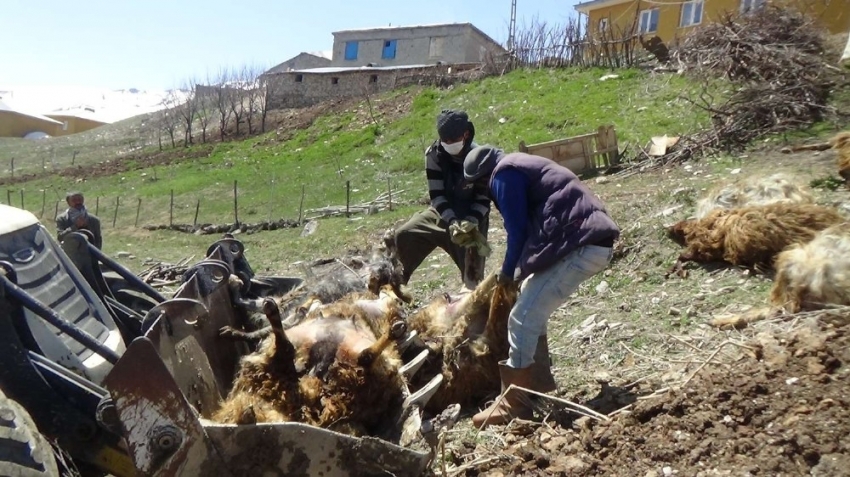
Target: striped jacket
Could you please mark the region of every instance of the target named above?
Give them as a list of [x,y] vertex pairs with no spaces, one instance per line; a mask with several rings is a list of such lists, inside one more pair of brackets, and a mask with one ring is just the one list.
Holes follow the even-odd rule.
[[478,146],[473,141],[462,150],[460,159],[453,157],[444,150],[437,140],[425,151],[426,161],[426,174],[431,205],[439,214],[442,220],[448,224],[454,219],[467,220],[478,223],[489,213],[491,203],[486,191],[475,190],[472,184],[465,182],[463,178],[463,159],[469,151]]

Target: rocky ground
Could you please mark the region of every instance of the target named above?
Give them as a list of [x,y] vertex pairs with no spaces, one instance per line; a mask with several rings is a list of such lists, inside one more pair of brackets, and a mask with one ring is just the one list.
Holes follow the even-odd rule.
[[707,365],[681,387],[640,399],[606,420],[585,417],[530,423],[515,422],[501,429],[497,438],[505,444],[499,448],[467,438],[455,456],[471,465],[466,470],[458,466],[456,475],[500,476],[504,475],[683,476],[713,476],[800,475],[829,476],[850,475],[850,397],[847,393],[850,370],[850,313],[846,310],[764,324],[751,341],[725,341],[724,348],[737,350],[738,359]]

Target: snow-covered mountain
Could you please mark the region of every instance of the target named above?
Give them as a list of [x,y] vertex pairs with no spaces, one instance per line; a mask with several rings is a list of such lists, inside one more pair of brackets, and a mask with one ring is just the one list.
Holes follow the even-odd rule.
[[108,123],[119,121],[130,117],[155,111],[162,109],[166,98],[182,101],[187,93],[177,90],[144,91],[133,88],[116,90],[88,87],[59,85],[55,86],[40,86],[6,85],[0,84],[0,100],[18,110],[43,115],[62,112],[81,113],[87,117]]

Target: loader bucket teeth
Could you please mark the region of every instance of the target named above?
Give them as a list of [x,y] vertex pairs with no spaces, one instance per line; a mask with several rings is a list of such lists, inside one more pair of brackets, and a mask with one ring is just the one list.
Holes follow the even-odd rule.
[[399,373],[406,378],[409,379],[417,372],[426,361],[429,355],[429,350],[426,349],[421,351],[417,356],[400,368]]
[[407,334],[403,336],[397,341],[397,345],[399,352],[403,352],[409,348],[411,344],[415,343],[418,333],[416,330],[409,330]]
[[425,406],[429,400],[433,397],[442,384],[443,380],[442,374],[437,374],[425,385],[420,389],[406,398],[403,404],[403,408],[407,408],[413,405],[417,405],[421,408]]

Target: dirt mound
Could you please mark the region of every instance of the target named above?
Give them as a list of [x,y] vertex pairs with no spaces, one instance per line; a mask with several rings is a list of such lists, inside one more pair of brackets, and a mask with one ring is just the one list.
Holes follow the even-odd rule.
[[[598,475],[637,476],[810,475],[823,476],[850,475],[850,444],[845,437],[850,433],[850,397],[847,392],[850,357],[850,313],[809,319],[793,331],[758,335],[754,342],[748,343],[750,357],[744,356],[729,367],[707,366],[684,386],[660,396],[638,401],[633,408],[603,422],[582,418],[573,422],[570,428],[548,425],[514,426],[514,435],[507,429],[501,458],[490,458],[488,463],[468,470],[463,475]],[[493,455],[493,450],[479,445],[471,455]]]

